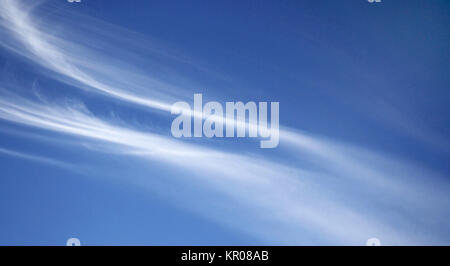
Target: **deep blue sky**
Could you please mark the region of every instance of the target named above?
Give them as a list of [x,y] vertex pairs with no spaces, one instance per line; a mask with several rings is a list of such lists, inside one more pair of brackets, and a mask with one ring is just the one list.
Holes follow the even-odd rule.
[[[77,237],[85,245],[153,245],[364,244],[369,237],[378,237],[386,244],[450,244],[449,203],[449,136],[450,132],[449,51],[450,3],[446,1],[385,1],[371,4],[364,0],[338,1],[83,1],[79,3],[46,1],[29,10],[4,0],[0,27],[0,245],[64,245],[68,237]],[[203,93],[205,101],[280,101],[280,122],[285,132],[295,132],[297,142],[280,139],[280,146],[273,150],[261,150],[257,141],[246,139],[176,140],[170,136],[171,115],[102,90],[103,85],[134,95],[171,104],[178,100],[192,101],[193,93]],[[226,154],[218,160],[199,157],[176,157],[177,163],[158,153],[154,146],[141,148],[132,132],[155,134],[163,139],[196,146],[169,146],[170,150],[192,152],[204,148]],[[105,122],[125,130],[118,140],[107,139],[108,132],[95,131],[94,137],[42,123],[57,117],[102,128]],[[30,121],[16,114],[18,106],[27,107],[23,114],[43,114]],[[311,142],[299,144],[301,136],[311,137]],[[16,21],[25,21],[32,26],[22,28]],[[264,180],[253,184],[253,178]]]

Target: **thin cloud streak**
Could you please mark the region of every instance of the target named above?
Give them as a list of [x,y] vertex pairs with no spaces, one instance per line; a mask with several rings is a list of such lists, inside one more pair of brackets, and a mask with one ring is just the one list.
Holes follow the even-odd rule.
[[15,151],[3,148],[0,147],[0,153],[4,154],[5,155],[12,156],[20,158],[37,162],[42,163],[48,164],[63,168],[69,169],[73,169],[73,166],[67,163],[57,160],[39,155],[34,155]]

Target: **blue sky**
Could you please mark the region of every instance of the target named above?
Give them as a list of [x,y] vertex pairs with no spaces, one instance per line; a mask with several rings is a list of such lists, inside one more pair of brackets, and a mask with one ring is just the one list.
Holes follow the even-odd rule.
[[[362,245],[375,236],[385,245],[450,244],[449,117],[449,1],[386,1],[371,4],[363,0],[341,1],[113,1],[22,1],[0,0],[0,245],[64,245],[67,238],[76,237],[85,245]],[[175,116],[170,114],[170,106],[177,101],[193,102],[193,93],[202,93],[205,101],[255,101],[280,102],[280,145],[275,149],[259,149],[259,140],[206,138],[178,139],[171,136],[170,127]]]

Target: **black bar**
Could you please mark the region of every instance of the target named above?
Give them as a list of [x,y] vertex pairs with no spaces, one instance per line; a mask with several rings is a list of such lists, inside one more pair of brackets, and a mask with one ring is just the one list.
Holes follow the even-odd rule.
[[[44,247],[0,247],[0,252],[3,259],[10,256],[16,260],[26,258],[54,260],[64,263],[65,261],[79,263],[78,265],[90,264],[96,261],[103,263],[128,263],[135,260],[139,261],[141,265],[289,265],[313,265],[334,262],[358,262],[362,265],[369,263],[383,265],[396,260],[400,262],[413,261],[420,259],[443,258],[450,251],[449,247],[394,247],[384,246],[368,247],[364,246],[352,247],[334,247],[330,246],[322,247],[300,246],[183,246],[117,247],[91,247],[87,246],[69,247],[62,246],[56,247]],[[214,259],[210,260],[212,255],[205,255],[214,253]]]

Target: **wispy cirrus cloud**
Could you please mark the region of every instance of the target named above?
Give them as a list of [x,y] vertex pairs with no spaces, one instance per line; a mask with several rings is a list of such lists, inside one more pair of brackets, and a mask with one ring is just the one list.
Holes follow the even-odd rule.
[[53,165],[59,167],[70,169],[73,169],[73,165],[57,160],[39,155],[35,155],[16,151],[3,148],[0,148],[0,153],[6,155],[16,157],[41,163]]
[[[351,153],[344,153],[332,143],[326,144],[314,138],[305,136],[301,139],[296,135],[294,141],[305,150],[297,152],[299,155],[307,151],[314,154],[308,158],[312,160],[317,157],[321,159],[321,165],[326,161],[326,166],[319,171],[311,171],[287,162],[282,164],[254,156],[236,154],[190,144],[164,136],[148,132],[142,132],[136,128],[116,126],[113,121],[107,121],[94,117],[83,105],[67,106],[55,106],[37,103],[21,98],[0,100],[0,118],[17,123],[70,135],[82,139],[82,143],[106,145],[117,153],[138,158],[160,161],[168,166],[173,165],[188,170],[191,175],[188,182],[199,182],[204,186],[218,191],[229,200],[240,202],[242,211],[258,217],[264,222],[253,222],[243,226],[242,220],[252,220],[244,215],[228,223],[265,239],[281,239],[290,243],[301,243],[303,230],[312,230],[333,243],[359,243],[369,232],[383,237],[385,243],[409,244],[418,241],[417,235],[410,236],[401,229],[391,227],[391,218],[363,212],[354,203],[359,200],[358,193],[350,194],[343,198],[339,195],[347,186],[358,185],[358,190],[373,193],[381,199],[368,200],[382,208],[390,205],[407,214],[419,211],[438,217],[448,204],[445,195],[433,194],[424,186],[400,179],[390,171],[369,167],[366,160],[353,160],[346,158]],[[202,202],[201,214],[218,221],[227,213],[222,210],[217,210]],[[405,190],[409,188],[415,189],[430,197],[426,202],[416,200],[417,195]],[[267,220],[278,225],[280,229],[269,232],[264,226]],[[428,209],[430,204],[438,204],[435,210]],[[408,206],[414,206],[414,210],[403,210]],[[298,234],[286,233],[298,229]],[[408,225],[412,221],[400,219]],[[371,163],[380,162],[372,157]],[[259,226],[248,226],[253,223]],[[419,201],[425,205],[420,207]],[[427,239],[431,236],[421,236]],[[438,241],[439,237],[431,241]]]

